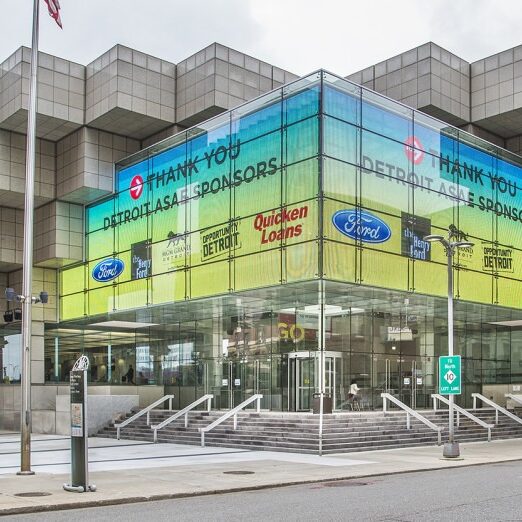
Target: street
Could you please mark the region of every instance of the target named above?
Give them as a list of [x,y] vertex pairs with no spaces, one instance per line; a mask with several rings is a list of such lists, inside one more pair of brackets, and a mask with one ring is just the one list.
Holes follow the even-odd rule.
[[408,473],[278,488],[142,503],[6,517],[6,520],[21,521],[112,521],[180,521],[277,520],[310,520],[401,521],[507,521],[522,520],[522,497],[520,490],[522,475],[522,461],[423,472]]

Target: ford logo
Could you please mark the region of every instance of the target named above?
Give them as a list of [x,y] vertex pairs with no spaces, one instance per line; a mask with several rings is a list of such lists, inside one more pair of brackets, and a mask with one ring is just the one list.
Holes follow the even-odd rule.
[[363,242],[372,243],[381,243],[387,241],[391,236],[391,229],[384,221],[368,212],[357,210],[342,210],[335,213],[332,218],[332,222],[339,232],[355,240],[359,240]]
[[123,271],[125,266],[123,261],[119,259],[115,258],[109,258],[101,261],[93,268],[92,272],[92,276],[96,281],[104,283],[112,280],[118,277]]

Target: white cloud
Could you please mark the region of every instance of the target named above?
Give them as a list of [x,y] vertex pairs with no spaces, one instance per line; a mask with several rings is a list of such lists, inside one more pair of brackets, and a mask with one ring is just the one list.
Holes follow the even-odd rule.
[[[323,67],[343,76],[430,40],[468,60],[475,60],[522,43],[519,30],[522,10],[519,0],[504,0],[500,3],[489,0],[394,0],[366,0],[362,2],[346,0],[194,0],[187,2],[174,2],[170,0],[92,0],[85,2],[62,0],[63,32],[49,19],[42,1],[40,49],[85,64],[91,61],[118,42],[177,63],[210,43],[217,41],[299,74]],[[9,16],[4,15],[0,21],[0,56],[6,57],[21,45],[30,45],[31,27],[31,2],[10,2]]]

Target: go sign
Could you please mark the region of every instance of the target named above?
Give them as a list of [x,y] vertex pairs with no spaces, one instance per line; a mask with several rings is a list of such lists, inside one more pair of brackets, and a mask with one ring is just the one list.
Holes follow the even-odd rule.
[[441,356],[439,359],[439,394],[444,395],[456,395],[461,394],[461,356]]
[[283,322],[278,323],[279,334],[281,339],[284,339],[296,341],[300,341],[304,339],[305,333],[303,328],[295,324],[290,325]]

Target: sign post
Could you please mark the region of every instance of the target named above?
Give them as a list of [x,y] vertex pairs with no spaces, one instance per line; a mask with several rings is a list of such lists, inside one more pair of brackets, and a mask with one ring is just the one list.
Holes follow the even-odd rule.
[[439,357],[439,395],[461,395],[461,355],[453,356],[443,356]]
[[88,357],[82,355],[76,362],[70,374],[70,401],[71,423],[71,484],[64,484],[63,487],[66,491],[77,492],[96,491],[96,486],[88,484],[88,437],[87,414],[87,372],[89,365]]

